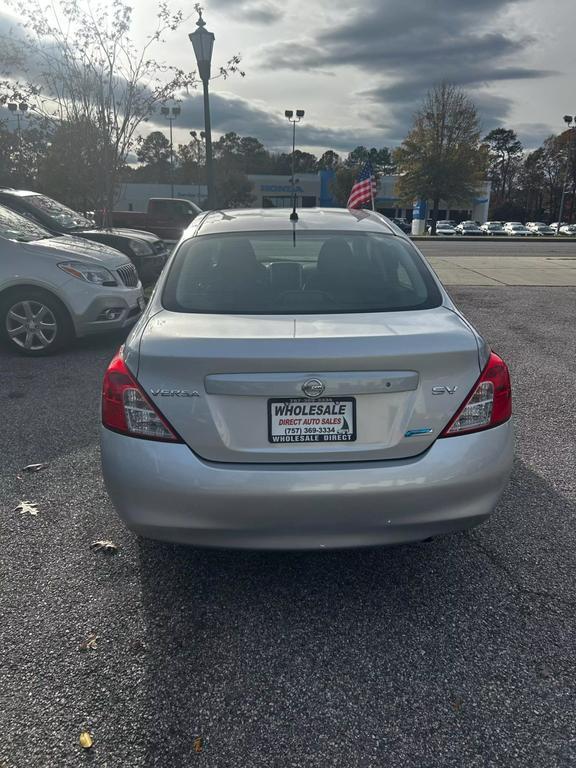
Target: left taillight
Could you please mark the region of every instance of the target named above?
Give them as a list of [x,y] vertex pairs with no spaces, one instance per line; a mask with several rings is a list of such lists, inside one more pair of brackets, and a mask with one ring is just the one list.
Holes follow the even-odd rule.
[[102,391],[102,422],[105,427],[116,432],[139,438],[168,442],[183,442],[166,420],[148,399],[126,366],[122,356],[122,347],[109,365],[104,377]]
[[512,414],[512,398],[510,377],[507,365],[497,354],[491,353],[487,363],[480,377],[462,405],[443,431],[439,437],[450,437],[488,429],[504,423],[510,419]]

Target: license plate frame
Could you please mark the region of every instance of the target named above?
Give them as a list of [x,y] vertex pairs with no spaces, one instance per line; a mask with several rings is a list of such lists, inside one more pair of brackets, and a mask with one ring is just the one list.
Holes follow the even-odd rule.
[[[267,405],[268,440],[273,445],[314,444],[320,444],[332,445],[355,442],[357,438],[357,428],[356,397],[325,397],[312,400],[303,398],[268,398]],[[308,419],[314,419],[315,423],[282,425],[273,423],[275,418],[279,420],[283,415],[293,420],[299,419],[302,423]],[[279,414],[273,406],[283,404],[294,406],[291,413]],[[325,419],[333,420],[342,418],[345,423],[339,430],[337,423],[321,423]],[[280,426],[290,430],[299,430],[299,432],[279,433]],[[322,409],[323,413],[318,413],[319,408],[313,406],[329,406],[329,413],[326,408]],[[344,403],[344,411],[339,407]],[[304,430],[314,429],[313,433]]]

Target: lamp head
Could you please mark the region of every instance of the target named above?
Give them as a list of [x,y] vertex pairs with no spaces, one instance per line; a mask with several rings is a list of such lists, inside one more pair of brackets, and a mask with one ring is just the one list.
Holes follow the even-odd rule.
[[162,106],[160,110],[162,115],[166,116],[169,115],[170,110],[169,109],[168,107]]
[[200,11],[198,21],[196,22],[197,28],[194,32],[189,34],[189,38],[192,43],[197,62],[200,78],[206,84],[210,78],[210,72],[213,48],[215,38],[214,34],[205,29],[205,22]]
[[570,115],[564,115],[563,119],[564,121],[567,125],[571,125],[573,121],[573,117]]
[[301,119],[304,117],[305,113],[305,111],[303,110],[296,110],[296,114],[297,118]]
[[16,112],[18,107],[19,106],[15,103],[11,102],[7,104],[8,109],[12,112]]
[[293,118],[294,114],[293,110],[285,110],[285,117],[290,120],[291,119]]

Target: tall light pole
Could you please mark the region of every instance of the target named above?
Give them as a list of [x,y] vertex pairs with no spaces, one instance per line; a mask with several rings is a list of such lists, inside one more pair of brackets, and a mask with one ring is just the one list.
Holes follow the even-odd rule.
[[[200,148],[202,144],[205,140],[206,135],[204,131],[200,131],[199,135],[200,137],[198,139],[198,133],[194,129],[189,132],[194,143],[196,150],[196,157],[198,165],[200,167],[201,157],[201,152]],[[200,176],[198,172],[197,183],[197,203],[200,204]]]
[[292,185],[293,207],[293,212],[291,218],[296,215],[296,192],[295,169],[295,146],[296,124],[301,121],[305,114],[305,110],[296,110],[296,117],[294,117],[294,110],[285,110],[285,116],[292,125],[293,129],[292,156]]
[[28,105],[24,102],[17,103],[15,102],[9,102],[7,105],[9,111],[16,115],[17,120],[18,162],[18,168],[20,177],[22,177],[23,164],[22,151],[21,114],[27,113],[28,109]]
[[173,121],[181,114],[181,107],[174,107],[170,108],[162,105],[161,110],[161,114],[168,119],[169,123],[170,149],[170,167],[171,189],[171,197],[174,198],[174,173],[173,150]]
[[564,208],[566,189],[571,163],[572,145],[572,141],[576,126],[574,128],[572,123],[576,123],[576,117],[569,115],[564,115],[563,119],[568,127],[569,135],[567,145],[567,155],[565,172],[563,182],[559,214],[556,229],[556,235],[559,235]]
[[214,34],[205,29],[205,23],[199,10],[199,18],[196,22],[197,28],[194,32],[189,34],[189,38],[192,43],[197,62],[199,75],[203,85],[206,155],[206,176],[207,186],[208,208],[212,209],[216,207],[213,166],[209,92],[209,83],[211,72],[211,62],[215,37]]

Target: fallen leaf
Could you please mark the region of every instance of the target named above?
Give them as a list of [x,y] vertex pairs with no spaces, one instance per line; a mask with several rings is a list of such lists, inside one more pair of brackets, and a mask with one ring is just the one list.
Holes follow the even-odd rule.
[[49,463],[38,463],[34,464],[31,464],[24,467],[21,471],[31,473],[41,471],[49,467]]
[[109,540],[98,540],[93,542],[90,547],[94,552],[101,551],[112,554],[117,552],[118,546],[113,542]]
[[80,648],[81,651],[85,651],[94,650],[97,648],[97,642],[99,638],[97,635],[91,633],[85,641],[81,643]]
[[196,737],[193,742],[193,744],[194,752],[198,753],[202,752],[203,748],[203,741],[202,737]]
[[38,513],[37,504],[38,503],[26,501],[20,501],[18,505],[14,508],[14,512],[18,511],[22,514],[29,514],[36,517]]
[[551,678],[553,674],[552,670],[548,665],[544,664],[542,664],[539,668],[539,673],[541,677],[546,679]]
[[80,734],[79,742],[82,748],[85,749],[90,749],[93,745],[94,741],[92,736],[89,732],[85,731]]
[[453,701],[451,705],[454,712],[458,713],[461,709],[463,704],[463,700],[460,698],[458,698]]

